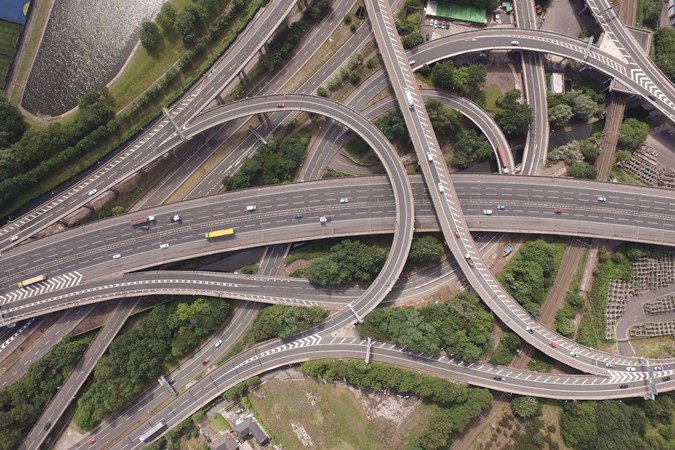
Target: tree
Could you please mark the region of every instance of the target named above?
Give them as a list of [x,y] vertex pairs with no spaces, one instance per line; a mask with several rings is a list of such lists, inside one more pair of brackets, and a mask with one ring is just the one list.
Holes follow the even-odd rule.
[[116,206],[111,209],[111,212],[113,216],[114,216],[122,214],[125,212],[125,208],[123,206],[119,205]]
[[487,159],[493,156],[494,153],[491,145],[483,134],[478,135],[475,130],[469,130],[463,132],[460,139],[453,145],[453,158],[454,164],[461,168],[466,168],[470,166],[475,162]]
[[201,20],[198,12],[195,6],[191,4],[189,4],[181,11],[176,16],[174,26],[177,32],[181,35],[182,39],[185,44],[190,44],[195,41],[201,24]]
[[529,105],[519,103],[518,100],[521,96],[521,90],[514,89],[508,92],[502,97],[498,99],[496,103],[498,107],[495,116],[495,120],[505,134],[512,136],[520,136],[526,134],[532,119],[532,111]]
[[598,158],[600,154],[600,150],[599,150],[598,146],[588,140],[579,141],[580,151],[583,156],[584,160],[589,164],[594,165]]
[[159,29],[155,23],[148,21],[144,21],[141,26],[140,37],[141,43],[146,50],[151,51],[155,50],[160,41],[161,37]]
[[165,33],[174,31],[174,27],[177,14],[176,8],[170,3],[164,3],[161,8],[156,20]]
[[350,25],[352,22],[352,18],[350,14],[346,14],[343,19],[343,23],[346,25]]
[[448,61],[436,63],[433,67],[431,77],[432,83],[435,87],[445,89],[452,89],[452,75],[455,69],[453,63]]
[[424,38],[419,32],[415,31],[401,38],[401,41],[405,49],[410,49],[419,46],[425,42]]
[[572,109],[575,117],[581,120],[587,120],[596,113],[598,107],[595,101],[589,96],[585,94],[582,93],[575,95],[572,101]]
[[375,121],[375,124],[390,141],[392,141],[400,137],[407,135],[407,128],[399,112],[397,111],[392,111]]
[[17,108],[10,104],[8,100],[4,96],[0,96],[0,149],[9,147],[12,144],[20,140],[26,128],[26,126],[20,113]]
[[644,141],[650,130],[649,124],[645,123],[633,118],[627,118],[622,124],[620,128],[619,144],[628,149],[632,149],[636,147]]
[[584,162],[580,162],[572,165],[568,168],[567,175],[571,177],[577,178],[588,179],[597,179],[597,170],[595,167],[588,164]]
[[525,419],[535,417],[541,414],[541,406],[537,398],[528,396],[520,396],[514,397],[511,401],[511,408],[514,414],[515,415]]
[[469,92],[475,92],[479,90],[481,86],[485,83],[486,77],[486,70],[484,65],[476,64],[472,64],[467,67],[467,83]]
[[561,104],[549,108],[548,110],[549,122],[551,126],[555,128],[559,128],[567,124],[569,120],[573,117],[574,113],[571,107],[565,104]]
[[357,71],[353,71],[351,74],[350,79],[350,83],[356,86],[357,85],[361,82],[361,74]]
[[442,103],[436,100],[428,100],[425,104],[426,109],[433,128],[437,136],[444,138],[460,134],[462,127],[462,117],[460,113],[445,107]]
[[331,94],[330,93],[327,89],[323,87],[319,87],[317,90],[317,95],[323,97],[330,97]]
[[675,29],[667,27],[662,27],[657,30],[654,41],[655,43],[655,61],[660,70],[669,78],[671,82],[675,83]]
[[581,147],[578,141],[572,141],[556,148],[547,153],[547,163],[550,164],[561,160],[565,162],[565,164],[571,165],[578,162],[582,161],[583,157],[581,151]]
[[616,152],[615,158],[615,162],[618,163],[630,160],[632,158],[632,154],[630,151],[624,150],[620,150]]
[[414,266],[421,266],[440,261],[445,253],[444,245],[436,238],[432,236],[425,236],[423,237],[414,239],[411,248],[408,258]]

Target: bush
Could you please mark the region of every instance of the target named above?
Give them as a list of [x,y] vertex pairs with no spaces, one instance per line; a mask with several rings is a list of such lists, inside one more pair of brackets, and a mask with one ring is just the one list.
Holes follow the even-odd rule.
[[514,414],[515,415],[522,418],[530,418],[535,417],[541,414],[541,406],[537,398],[528,396],[516,396],[511,401],[511,408]]
[[140,41],[144,48],[150,52],[156,49],[161,39],[159,28],[152,22],[148,21],[144,21],[141,26],[140,35]]
[[311,283],[319,285],[337,285],[352,281],[369,281],[379,274],[386,260],[388,250],[376,245],[366,245],[358,241],[345,240],[332,247],[329,255],[314,262],[307,268],[306,273],[308,279]]

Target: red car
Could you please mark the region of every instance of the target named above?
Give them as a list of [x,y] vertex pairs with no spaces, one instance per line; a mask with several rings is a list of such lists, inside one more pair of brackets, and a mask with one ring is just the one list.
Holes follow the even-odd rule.
[[209,357],[208,359],[207,357],[206,359],[202,361],[202,365],[205,365],[209,363],[210,361]]
[[557,344],[555,342],[551,341],[550,340],[549,344],[551,347],[556,348],[557,348]]
[[455,231],[454,234],[456,238],[460,238],[461,237],[459,231]]
[[90,445],[92,445],[96,443],[96,439],[94,438],[93,438],[89,440],[88,443]]
[[279,108],[284,108],[285,106],[285,104],[283,103],[278,103],[277,106]]
[[557,214],[561,214],[563,213],[563,209],[562,208],[558,208],[554,210],[554,213]]

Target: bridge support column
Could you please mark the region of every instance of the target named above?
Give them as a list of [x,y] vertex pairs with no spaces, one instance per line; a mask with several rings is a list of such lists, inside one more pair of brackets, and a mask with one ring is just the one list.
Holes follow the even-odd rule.
[[249,125],[249,128],[252,134],[264,145],[268,144],[266,140],[253,126]]
[[83,207],[93,212],[96,210],[91,206],[87,204],[86,204],[84,205],[83,206]]
[[186,139],[182,132],[182,131],[179,126],[178,126],[170,115],[170,114],[167,108],[163,108],[163,112],[164,114],[170,122],[181,138],[182,140]]
[[220,95],[217,95],[215,98],[215,99],[219,106],[221,106],[225,104],[225,102]]
[[365,359],[365,363],[368,364],[370,360],[371,355],[371,351],[372,343],[371,338],[368,338],[367,341],[367,350]]
[[593,36],[590,36],[588,39],[587,45],[584,54],[584,61],[587,60],[590,53],[590,50],[593,43]]
[[358,323],[362,323],[362,321],[361,319],[353,307],[351,303],[348,304],[348,305],[350,309],[356,318],[358,322]]
[[239,79],[243,82],[246,83],[250,82],[249,81],[246,73],[244,70],[241,70],[238,74]]

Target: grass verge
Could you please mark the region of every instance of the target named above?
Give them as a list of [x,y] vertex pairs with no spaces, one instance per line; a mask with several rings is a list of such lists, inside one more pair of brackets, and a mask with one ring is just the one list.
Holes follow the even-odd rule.
[[231,429],[230,425],[220,413],[217,413],[209,418],[208,423],[212,430],[217,433],[227,431]]
[[483,90],[485,101],[485,110],[487,111],[494,112],[496,109],[496,102],[498,98],[502,96],[502,92],[499,86],[495,84],[490,84],[492,85],[485,86]]
[[639,185],[644,186],[648,184],[631,174],[622,169],[617,167],[612,167],[610,174],[610,179],[622,184]]

